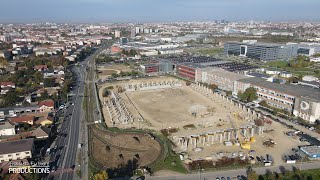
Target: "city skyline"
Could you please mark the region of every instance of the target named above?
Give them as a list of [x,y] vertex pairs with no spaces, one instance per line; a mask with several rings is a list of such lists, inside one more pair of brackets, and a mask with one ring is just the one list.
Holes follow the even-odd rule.
[[2,2],[0,9],[0,23],[44,22],[48,21],[55,22],[68,22],[73,23],[86,22],[90,23],[107,22],[159,22],[182,21],[200,21],[219,20],[223,19],[233,21],[261,20],[270,21],[319,21],[320,14],[317,10],[317,7],[320,7],[320,1],[312,0],[303,1],[293,0],[282,0],[281,2],[274,0],[267,1],[242,0],[238,1],[234,0],[222,1],[224,0],[215,0],[211,1],[207,0],[194,1],[190,0],[176,0],[172,1],[166,0],[157,3],[145,0],[132,1],[126,0],[106,0],[82,0],[78,1],[74,0],[59,0],[50,2],[46,1],[31,0],[26,4],[21,5],[21,1],[16,0]]

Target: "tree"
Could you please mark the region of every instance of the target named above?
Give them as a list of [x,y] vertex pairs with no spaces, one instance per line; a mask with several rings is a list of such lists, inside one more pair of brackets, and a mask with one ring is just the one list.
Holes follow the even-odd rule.
[[116,78],[120,76],[116,73],[113,73],[111,74],[112,78]]
[[110,91],[106,88],[105,88],[103,93],[103,97],[106,97],[110,95]]
[[271,172],[273,171],[267,170],[265,176],[266,174],[266,179],[269,180],[275,180],[275,175]]
[[230,97],[232,94],[232,92],[231,91],[227,91],[226,94],[226,96]]
[[96,175],[95,173],[94,180],[107,180],[109,178],[107,172],[103,170],[104,171],[99,171]]
[[250,180],[257,180],[258,178],[258,177],[257,173],[253,170],[251,166],[247,168],[247,179]]
[[264,100],[260,102],[259,101],[259,105],[265,107],[269,107],[269,106],[265,100]]
[[53,78],[47,78],[45,79],[44,80],[44,85],[47,87],[55,87],[56,83],[55,84],[55,79]]
[[212,89],[210,90],[215,90],[219,87],[215,84],[212,84],[208,85],[208,88]]
[[43,94],[42,92],[41,95],[41,99],[48,99],[49,98],[49,94],[48,94],[47,90],[44,90]]
[[9,64],[7,60],[3,58],[0,58],[0,68],[4,68]]
[[255,88],[251,87],[248,88],[244,91],[246,92],[241,93],[243,92],[239,92],[238,95],[238,99],[239,97],[241,101],[246,102],[246,103],[251,102],[257,99],[258,97],[256,92],[257,92]]

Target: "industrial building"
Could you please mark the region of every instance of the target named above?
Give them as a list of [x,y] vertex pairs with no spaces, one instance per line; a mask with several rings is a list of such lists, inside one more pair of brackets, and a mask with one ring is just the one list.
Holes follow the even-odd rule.
[[297,56],[298,52],[298,45],[296,44],[281,44],[263,43],[247,42],[249,43],[239,42],[227,42],[224,46],[224,54],[229,55],[233,55],[247,57],[266,61],[277,60],[289,60]]
[[296,85],[288,84],[280,84],[269,82],[262,78],[256,77],[251,77],[253,78],[241,79],[236,81],[234,85],[234,89],[233,94],[236,95],[240,92],[244,92],[248,87],[254,87],[257,91],[258,98],[261,100],[265,100],[270,106],[285,110],[312,123],[313,123],[320,118],[320,91],[314,88]]

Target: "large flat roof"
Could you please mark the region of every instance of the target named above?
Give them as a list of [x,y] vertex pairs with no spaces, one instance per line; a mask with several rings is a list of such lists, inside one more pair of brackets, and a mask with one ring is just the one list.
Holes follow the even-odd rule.
[[248,43],[233,41],[228,41],[227,43],[243,44],[246,45],[254,45],[259,46],[272,47],[287,46],[287,44],[270,43],[263,43],[259,42],[253,43]]
[[281,84],[269,82],[262,78],[257,77],[253,77],[251,78],[238,80],[245,83],[251,83],[249,84],[260,86],[268,89],[272,89],[276,91],[285,93],[291,95],[299,97],[303,97],[315,100],[319,102],[320,102],[320,93],[319,89],[297,85],[289,84]]
[[12,141],[0,142],[0,154],[6,154],[20,152],[27,151],[31,151],[32,149],[34,140],[31,138],[27,138],[29,139],[25,139],[14,141]]
[[209,68],[205,68],[201,71],[204,72],[206,72],[210,74],[210,73],[218,75],[232,80],[236,80],[248,78],[247,76],[232,72],[230,72],[226,70],[220,68],[212,67],[207,67]]

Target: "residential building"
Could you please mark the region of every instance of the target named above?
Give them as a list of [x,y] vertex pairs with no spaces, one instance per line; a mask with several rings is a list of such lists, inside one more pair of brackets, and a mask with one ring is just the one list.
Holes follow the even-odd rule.
[[19,160],[28,158],[32,158],[32,155],[34,151],[34,140],[31,138],[27,138],[29,139],[25,139],[14,141],[12,141],[0,142],[0,163],[8,161]]
[[36,138],[37,139],[47,139],[49,136],[50,132],[50,128],[39,126],[38,128],[32,131],[32,136]]
[[120,38],[121,36],[121,31],[116,30],[115,33],[115,38]]
[[120,45],[124,45],[128,43],[128,38],[124,37],[121,37],[119,41]]
[[11,124],[7,121],[0,121],[0,136],[7,136],[14,135],[16,134],[15,130],[15,126]]
[[298,45],[296,44],[282,44],[260,43],[253,43],[233,42],[226,42],[224,46],[224,52],[226,55],[230,55],[230,54],[234,55],[247,57],[266,61],[279,60],[289,60],[297,56],[298,52]]
[[31,125],[33,125],[35,120],[35,116],[31,116],[27,115],[26,116],[22,116],[9,118],[9,121],[12,123],[16,124],[27,123]]
[[48,100],[41,101],[38,103],[39,109],[41,112],[53,111],[54,109],[54,101],[50,99]]
[[1,95],[5,95],[7,93],[12,89],[15,89],[16,85],[15,87],[15,83],[11,82],[0,82],[0,93]]
[[11,53],[9,51],[5,50],[0,50],[0,58],[10,59],[9,58],[11,57]]

